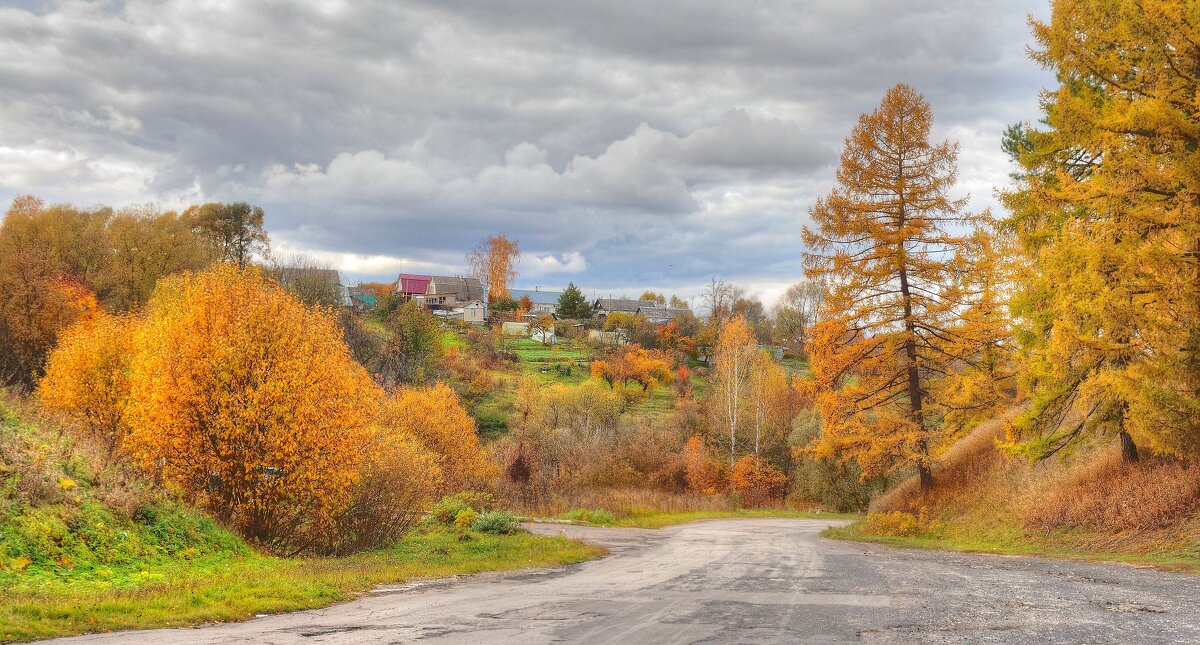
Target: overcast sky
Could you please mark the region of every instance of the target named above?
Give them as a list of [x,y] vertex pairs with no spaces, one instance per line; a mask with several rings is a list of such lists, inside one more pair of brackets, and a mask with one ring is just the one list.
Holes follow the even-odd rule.
[[1047,15],[1046,0],[832,0],[797,2],[630,0],[332,2],[294,6],[279,2],[30,2],[0,4],[0,205],[22,192],[81,205],[157,202],[173,207],[206,201],[246,201],[263,206],[277,250],[316,254],[352,276],[394,277],[397,272],[463,273],[465,253],[486,235],[502,232],[522,242],[521,286],[579,284],[591,295],[637,295],[643,287],[694,296],[713,274],[745,286],[768,302],[801,275],[801,231],[814,198],[830,188],[841,143],[860,113],[873,109],[889,86],[905,81],[924,93],[933,107],[937,136],[960,141],[960,189],[977,209],[994,205],[993,191],[1011,170],[999,146],[1004,125],[1037,118],[1038,92],[1053,79],[1027,58],[1027,15]]

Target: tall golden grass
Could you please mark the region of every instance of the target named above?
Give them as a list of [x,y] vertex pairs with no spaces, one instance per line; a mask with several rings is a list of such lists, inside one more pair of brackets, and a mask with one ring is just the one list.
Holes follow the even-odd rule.
[[1053,458],[1034,464],[1010,458],[997,447],[996,440],[1004,435],[1005,419],[997,419],[984,424],[945,452],[934,469],[935,488],[923,493],[915,477],[906,480],[871,503],[871,511],[881,513],[899,511],[914,514],[924,511],[946,520],[979,524],[1011,521],[1027,531],[1067,530],[1078,529],[1112,535],[1176,529],[1200,521],[1200,464],[1170,458],[1146,457],[1137,464],[1122,464],[1118,446],[1108,445],[1083,450],[1067,458]]
[[1112,450],[1101,456],[1093,462],[1076,469],[1043,495],[1027,500],[1023,521],[1025,527],[1047,529],[1082,528],[1113,532],[1132,531],[1149,531],[1171,527],[1200,513],[1200,465],[1174,460],[1149,460],[1134,464],[1123,464],[1118,451]]

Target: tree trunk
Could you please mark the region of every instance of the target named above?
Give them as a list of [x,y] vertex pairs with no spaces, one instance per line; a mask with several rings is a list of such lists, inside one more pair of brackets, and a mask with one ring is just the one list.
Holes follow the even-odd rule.
[[1126,431],[1122,430],[1119,434],[1121,445],[1122,464],[1132,464],[1139,461],[1139,455],[1138,450],[1130,435]]
[[922,464],[918,466],[920,481],[920,488],[922,492],[929,492],[933,487],[934,482],[931,469],[928,465]]

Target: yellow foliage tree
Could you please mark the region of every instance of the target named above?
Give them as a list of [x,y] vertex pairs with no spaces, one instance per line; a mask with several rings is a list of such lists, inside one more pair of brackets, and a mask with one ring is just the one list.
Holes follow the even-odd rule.
[[402,388],[384,402],[381,411],[380,424],[385,432],[410,437],[433,454],[442,473],[444,490],[450,492],[486,490],[493,486],[499,474],[499,467],[486,450],[480,445],[475,422],[462,406],[457,393],[443,382],[427,388]]
[[855,459],[867,475],[899,466],[916,466],[923,490],[932,486],[932,444],[945,439],[931,417],[933,383],[954,371],[963,357],[949,352],[968,330],[960,327],[960,277],[977,269],[962,252],[971,238],[963,231],[984,222],[987,216],[964,214],[965,199],[953,199],[948,195],[956,180],[957,143],[929,143],[932,114],[923,96],[901,83],[888,91],[876,111],[863,115],[847,140],[837,173],[837,187],[811,209],[814,228],[804,228],[809,278],[826,280],[831,290],[823,304],[824,319],[811,329],[808,345],[824,429],[815,451],[822,457],[838,453],[845,459]]
[[472,273],[489,289],[487,295],[489,302],[495,302],[509,298],[509,285],[517,276],[517,268],[520,258],[520,246],[518,240],[509,240],[503,233],[484,240],[466,257]]
[[1086,440],[1120,440],[1125,461],[1137,460],[1139,443],[1161,453],[1200,456],[1200,191],[1198,139],[1197,13],[1195,3],[1154,0],[1054,0],[1049,22],[1034,22],[1035,60],[1058,75],[1059,87],[1043,96],[1045,128],[1013,127],[1005,146],[1021,166],[1016,187],[1004,196],[1012,215],[1006,223],[1020,239],[1025,262],[1015,306],[1023,323],[1019,336],[1028,355],[1024,380],[1034,399],[1028,411],[1014,421],[1014,449],[1032,458],[1043,458]]
[[731,471],[730,477],[733,489],[740,495],[742,503],[751,507],[760,507],[781,501],[787,490],[787,477],[764,459],[748,454],[737,461]]
[[749,326],[740,318],[733,318],[721,326],[713,353],[714,367],[713,374],[716,402],[714,408],[729,434],[729,466],[732,471],[736,459],[738,430],[752,364],[757,351],[757,343]]
[[272,549],[293,552],[314,546],[346,507],[374,430],[371,426],[380,392],[365,371],[350,358],[335,320],[325,313],[305,307],[254,270],[226,264],[199,274],[184,274],[163,280],[148,305],[145,318],[134,340],[137,350],[130,365],[129,431],[125,448],[146,468],[158,474],[164,482],[245,535]]
[[46,373],[39,383],[38,392],[41,404],[46,408],[67,414],[85,432],[101,442],[111,456],[124,438],[128,427],[124,416],[129,390],[129,363],[133,353],[133,337],[138,320],[128,316],[103,315],[77,323],[64,333],[48,361]]

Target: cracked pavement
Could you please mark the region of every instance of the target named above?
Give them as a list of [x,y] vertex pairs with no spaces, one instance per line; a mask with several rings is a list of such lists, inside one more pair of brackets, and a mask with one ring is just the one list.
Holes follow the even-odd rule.
[[562,533],[608,547],[613,554],[597,561],[571,566],[381,587],[357,600],[320,609],[192,628],[93,635],[60,640],[64,643],[156,643],[199,645],[214,643],[521,643],[577,642],[592,643],[991,643],[1191,643],[1200,642],[1200,577],[1118,565],[910,550],[826,540],[817,535],[833,522],[813,520],[741,519],[701,522],[659,530],[622,529],[544,524],[530,527],[542,534]]

